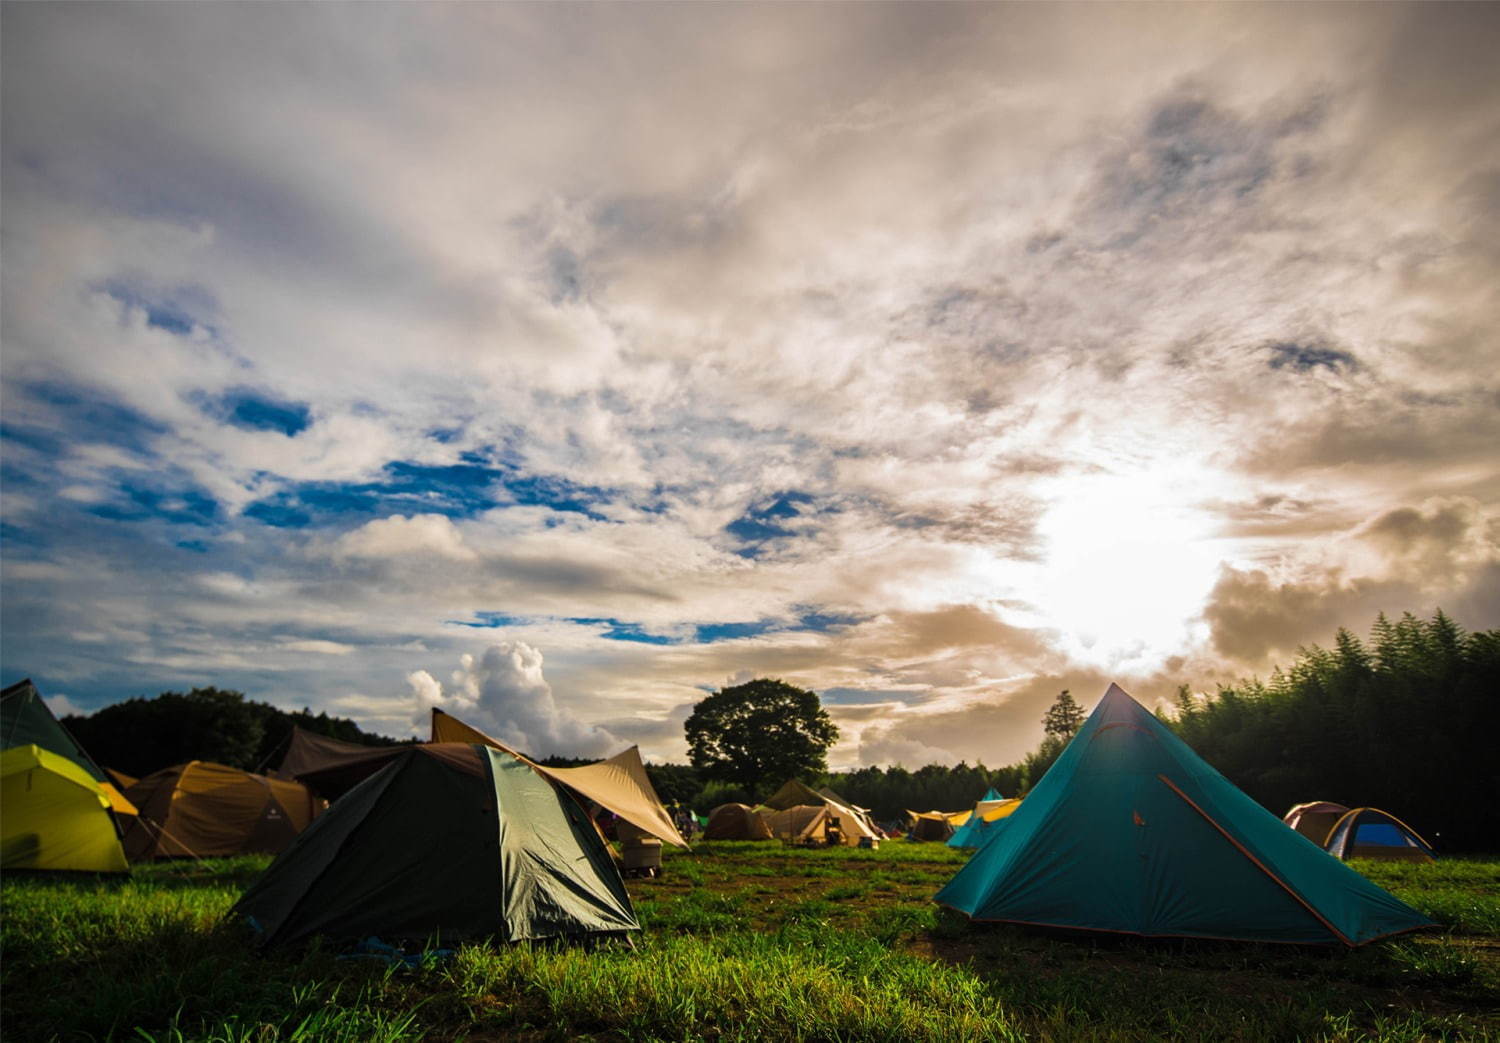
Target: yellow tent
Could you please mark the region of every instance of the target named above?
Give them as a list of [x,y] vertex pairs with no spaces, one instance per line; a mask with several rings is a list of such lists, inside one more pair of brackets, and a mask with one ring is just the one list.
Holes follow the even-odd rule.
[[248,853],[279,853],[291,844],[322,810],[323,804],[301,783],[279,780],[220,764],[196,760],[160,770],[137,781],[126,793],[140,809],[140,818],[125,831],[124,844],[131,861],[188,856],[198,857],[227,856]]
[[0,869],[73,870],[91,872],[128,872],[128,865],[110,813],[112,802],[98,783],[74,762],[30,743],[0,752]]

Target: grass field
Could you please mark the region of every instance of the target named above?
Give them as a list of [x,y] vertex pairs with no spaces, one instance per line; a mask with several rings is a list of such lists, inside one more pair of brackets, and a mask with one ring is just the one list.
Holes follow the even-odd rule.
[[690,853],[669,853],[662,878],[628,883],[644,928],[633,947],[471,946],[432,966],[399,969],[318,949],[263,958],[251,949],[243,929],[220,920],[267,858],[144,866],[120,881],[6,876],[0,930],[0,1032],[8,1043],[50,1040],[225,1041],[660,1039],[1452,1040],[1500,1039],[1500,860],[1448,860],[1429,866],[1357,864],[1362,871],[1440,923],[1442,929],[1346,951],[1220,943],[1151,942],[972,925],[928,900],[966,857],[940,845],[888,843],[879,850],[793,850],[770,843],[704,843]]

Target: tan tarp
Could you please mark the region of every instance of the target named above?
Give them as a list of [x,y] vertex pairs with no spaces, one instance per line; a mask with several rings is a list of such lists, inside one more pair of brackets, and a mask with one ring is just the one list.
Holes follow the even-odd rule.
[[834,824],[840,833],[844,844],[854,846],[864,837],[875,838],[879,836],[869,822],[851,805],[826,793],[814,790],[795,779],[791,779],[762,804],[777,811],[801,805],[825,806]]
[[322,805],[303,784],[273,779],[212,762],[193,761],[158,771],[138,781],[125,795],[139,809],[139,817],[126,830],[123,842],[127,856],[133,861],[167,857],[207,857],[254,853],[279,853],[310,823]]
[[796,843],[820,843],[826,841],[828,828],[831,824],[831,817],[827,805],[801,805],[782,810],[765,809],[758,813],[774,837]]
[[361,761],[376,753],[397,748],[388,746],[371,746],[328,737],[294,726],[291,739],[278,769],[272,773],[272,777],[290,781],[304,774],[320,771],[342,764]]
[[703,834],[704,840],[769,840],[774,836],[759,812],[743,804],[731,803],[716,807],[711,810]]
[[[676,828],[651,783],[639,754],[638,747],[633,746],[619,754],[594,764],[571,768],[556,768],[533,764],[537,770],[651,835],[682,848],[690,847]],[[432,742],[478,742],[520,757],[518,752],[435,707],[432,713]]]

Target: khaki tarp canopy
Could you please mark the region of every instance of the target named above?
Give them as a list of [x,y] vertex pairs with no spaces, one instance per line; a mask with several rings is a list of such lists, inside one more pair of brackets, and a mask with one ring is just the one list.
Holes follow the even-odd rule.
[[0,690],[0,749],[32,745],[71,762],[97,783],[111,805],[111,810],[118,815],[135,815],[135,808],[121,796],[120,790],[57,719],[29,678]]
[[827,805],[800,805],[782,810],[765,809],[758,813],[774,837],[796,843],[819,843],[827,841],[827,831],[832,821]]
[[[679,833],[649,780],[637,747],[633,746],[619,754],[594,764],[571,768],[556,768],[535,764],[537,770],[651,835],[682,848],[689,846]],[[520,756],[516,751],[435,707],[432,712],[432,742],[476,742]]]
[[748,806],[736,803],[729,803],[712,808],[703,832],[704,840],[768,840],[774,837],[760,813]]
[[126,792],[140,810],[140,817],[125,831],[124,849],[132,861],[176,857],[212,857],[251,853],[274,853],[282,851],[312,822],[322,805],[302,783],[272,779],[213,762],[193,761],[147,775]]
[[842,808],[846,808],[854,812],[863,826],[867,829],[870,835],[877,837],[883,836],[883,832],[876,824],[873,818],[872,809],[861,807],[847,800],[827,786],[819,788],[817,792],[833,805]]
[[790,779],[762,804],[776,811],[802,805],[819,805],[827,807],[834,825],[840,832],[844,844],[857,845],[862,837],[876,838],[878,834],[862,815],[850,805],[840,799],[812,789],[796,779]]
[[505,751],[478,744],[425,744],[395,748],[383,767],[328,810],[250,886],[233,911],[253,922],[266,946],[298,943],[320,934],[336,941],[376,936],[386,940],[444,944],[494,936],[504,941],[612,935],[640,929],[620,875],[582,806],[529,763]]

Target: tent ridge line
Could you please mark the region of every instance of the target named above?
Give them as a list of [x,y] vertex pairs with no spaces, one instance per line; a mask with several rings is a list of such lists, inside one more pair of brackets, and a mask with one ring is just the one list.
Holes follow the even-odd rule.
[[1158,773],[1156,777],[1198,813],[1253,864],[1269,877],[1347,946],[1353,948],[1357,945],[1330,922],[1293,888],[1272,871],[1171,780],[1164,774]]

